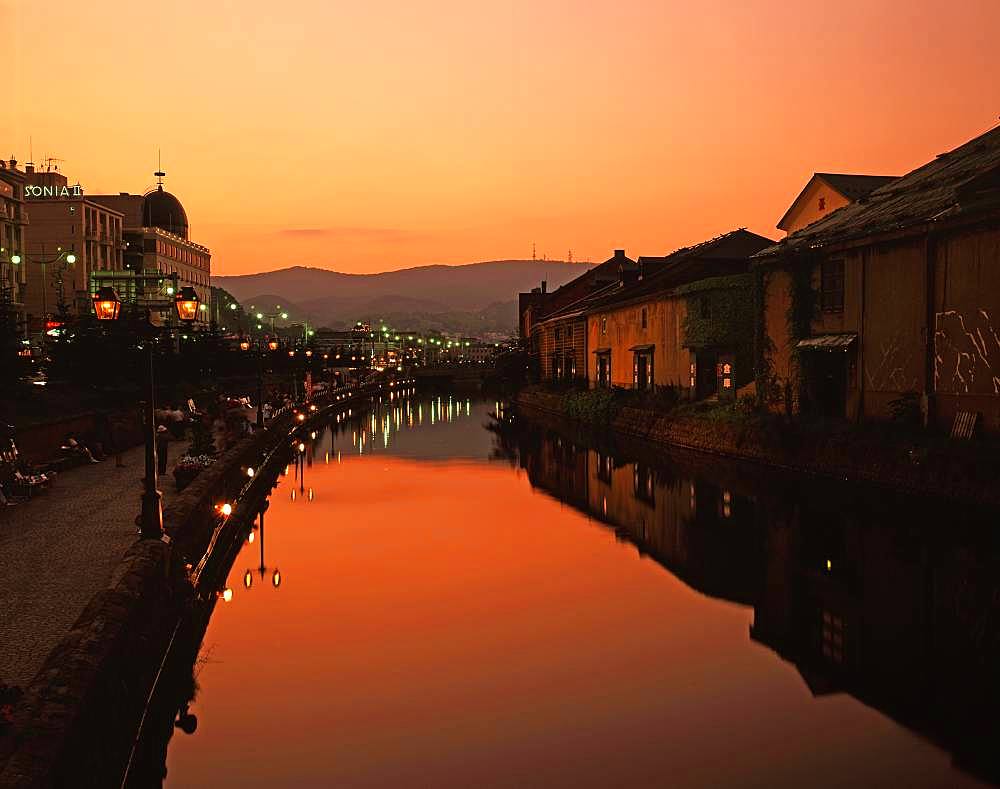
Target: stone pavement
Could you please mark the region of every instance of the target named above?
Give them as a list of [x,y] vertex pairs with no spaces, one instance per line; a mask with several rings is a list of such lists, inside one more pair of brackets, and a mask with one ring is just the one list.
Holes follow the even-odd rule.
[[[0,507],[0,681],[25,687],[39,670],[47,656],[69,630],[94,595],[105,586],[127,547],[136,539],[135,518],[140,509],[141,481],[144,475],[144,448],[140,446],[123,453],[124,468],[116,468],[113,456],[100,463],[80,466],[59,474],[47,491],[13,507]],[[164,495],[164,506],[174,490],[173,477],[160,478],[159,486]],[[171,442],[169,469],[185,448],[185,441]]]

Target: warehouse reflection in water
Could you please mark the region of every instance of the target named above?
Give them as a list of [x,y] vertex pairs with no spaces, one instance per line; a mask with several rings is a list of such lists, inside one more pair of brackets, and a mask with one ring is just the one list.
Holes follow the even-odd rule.
[[[203,720],[197,735],[171,744],[170,771],[175,784],[246,785],[247,780],[354,785],[524,785],[537,779],[553,786],[759,784],[788,786],[899,782],[905,785],[980,785],[975,776],[994,778],[999,617],[995,540],[971,516],[905,500],[771,476],[702,456],[664,458],[661,451],[554,431],[505,412],[503,404],[444,396],[396,398],[334,415],[328,428],[300,437],[265,516],[249,532],[221,593],[202,612],[172,669],[177,688],[141,750],[150,774],[162,777],[170,735]],[[259,735],[265,750],[248,754],[244,743]]]
[[637,446],[600,450],[511,418],[497,422],[498,443],[506,457],[527,471],[532,484],[615,530],[616,535],[701,593],[754,608],[749,637],[794,664],[814,697],[845,692],[951,749],[958,764],[995,782],[998,778],[996,705],[1000,697],[1000,566],[997,539],[988,514],[964,511],[953,505],[886,493],[863,492],[846,486],[752,474],[702,456],[657,460],[649,448]]

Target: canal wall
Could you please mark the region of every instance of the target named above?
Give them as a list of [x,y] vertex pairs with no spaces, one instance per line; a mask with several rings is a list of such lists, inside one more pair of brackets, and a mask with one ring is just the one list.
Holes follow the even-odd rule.
[[[197,603],[198,596],[211,595],[225,578],[226,558],[236,550],[249,522],[264,504],[287,457],[294,434],[318,424],[334,409],[369,402],[376,388],[370,387],[339,393],[301,420],[290,411],[273,420],[269,427],[232,447],[174,498],[164,513],[164,540],[138,540],[124,554],[107,587],[95,596],[60,644],[51,653],[15,708],[12,724],[0,739],[0,787],[118,786],[134,744],[148,699],[179,619]],[[216,507],[225,500],[236,504],[231,518],[222,519]],[[249,465],[256,470],[252,479],[245,471]],[[81,517],[99,517],[99,513],[81,513]]]
[[[712,454],[799,474],[877,485],[909,493],[950,498],[969,504],[1000,508],[1000,463],[986,458],[981,447],[953,444],[928,448],[901,441],[887,440],[884,433],[876,430],[812,434],[776,419],[760,425],[750,421],[732,421],[688,415],[680,416],[625,405],[608,413],[608,421],[599,425],[602,430],[655,444]],[[519,393],[514,401],[525,413],[588,424],[572,417],[566,395],[527,388]]]

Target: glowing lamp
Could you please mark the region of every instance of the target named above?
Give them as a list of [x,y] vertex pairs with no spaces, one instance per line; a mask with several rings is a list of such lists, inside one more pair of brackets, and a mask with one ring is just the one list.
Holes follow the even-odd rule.
[[268,346],[271,351],[276,351],[278,348],[279,343],[275,340],[272,340],[268,342]]
[[274,588],[280,587],[281,583],[281,575],[280,570],[276,569],[273,574],[272,579],[272,583]]
[[226,502],[220,506],[220,511],[223,516],[228,517],[232,514],[232,506],[230,503]]
[[248,351],[250,348],[250,342],[246,340],[244,340],[240,342],[240,349],[243,351]]
[[76,263],[77,257],[73,254],[71,253],[66,256],[66,260],[68,264],[72,265]]
[[182,288],[175,298],[175,306],[178,317],[181,321],[189,322],[194,321],[197,316],[200,300],[199,296],[193,287],[187,286]]
[[103,321],[112,321],[117,319],[121,308],[121,301],[113,287],[107,286],[102,287],[94,294],[93,299],[94,308],[97,319]]

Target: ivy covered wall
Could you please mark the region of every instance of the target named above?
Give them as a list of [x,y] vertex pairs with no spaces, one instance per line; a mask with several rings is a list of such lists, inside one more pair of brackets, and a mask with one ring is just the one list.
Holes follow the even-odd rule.
[[678,288],[676,292],[687,300],[687,313],[682,325],[683,344],[693,350],[712,349],[736,353],[737,388],[754,380],[754,345],[757,301],[755,276],[751,273],[704,279]]

